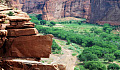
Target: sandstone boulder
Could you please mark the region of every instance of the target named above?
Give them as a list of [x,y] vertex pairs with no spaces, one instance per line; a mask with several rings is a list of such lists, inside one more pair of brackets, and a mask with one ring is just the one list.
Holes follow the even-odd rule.
[[52,36],[50,35],[40,36],[42,35],[34,35],[30,36],[22,36],[14,38],[9,38],[6,44],[5,50],[6,48],[5,53],[5,57],[18,57],[25,58],[23,57],[30,58],[49,58],[49,56],[51,52],[52,40]]

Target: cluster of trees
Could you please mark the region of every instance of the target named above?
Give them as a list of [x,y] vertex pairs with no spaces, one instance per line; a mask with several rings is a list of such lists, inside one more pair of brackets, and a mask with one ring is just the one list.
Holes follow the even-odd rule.
[[82,23],[82,21],[77,21],[73,20],[75,21],[67,21],[57,22],[60,24],[77,24],[81,25]]
[[[50,22],[45,20],[42,20],[42,14],[38,14],[38,15],[29,15],[31,19],[31,22],[35,23],[36,25],[46,25],[47,24],[48,26],[53,27],[57,23],[53,21],[50,21]],[[48,22],[48,23],[47,23]]]
[[29,15],[31,19],[31,22],[35,23],[37,25],[46,25],[47,23],[47,21],[46,20],[42,20],[42,14],[38,14],[40,15]]
[[120,59],[120,37],[117,35],[111,33],[111,26],[108,26],[107,28],[106,24],[104,27],[103,25],[103,30],[98,30],[100,29],[94,28],[90,29],[90,32],[85,32],[81,34],[73,33],[75,32],[66,31],[61,29],[46,27],[42,27],[38,26],[36,27],[39,31],[40,32],[47,34],[52,34],[56,37],[63,39],[64,39],[71,42],[76,43],[83,46],[84,47],[84,51],[82,52],[83,53],[78,55],[78,59],[81,61],[97,61],[100,59],[98,58],[103,58],[105,62],[106,61],[112,62],[116,59]]
[[75,67],[74,70],[87,70],[85,69],[90,70],[119,70],[120,68],[120,66],[118,64],[112,63],[107,66],[104,64],[98,61],[87,61],[89,62],[84,62],[84,65],[83,66]]

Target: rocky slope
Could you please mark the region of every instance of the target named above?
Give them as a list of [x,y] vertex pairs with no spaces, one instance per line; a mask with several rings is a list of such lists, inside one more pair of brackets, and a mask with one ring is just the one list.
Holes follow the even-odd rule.
[[96,23],[96,21],[113,21],[120,22],[119,18],[120,12],[120,1],[118,0],[10,0],[14,7],[18,7],[16,8],[21,9],[24,11],[28,13],[32,13],[43,14],[43,19],[48,20],[56,19],[64,17],[80,17],[85,18],[92,23]]

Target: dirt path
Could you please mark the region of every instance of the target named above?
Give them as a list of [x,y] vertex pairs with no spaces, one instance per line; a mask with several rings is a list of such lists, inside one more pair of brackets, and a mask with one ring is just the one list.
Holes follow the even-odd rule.
[[[64,46],[60,45],[59,42],[56,41],[56,44],[57,42],[59,46],[61,46],[63,54],[52,54],[51,53],[50,58],[47,59],[42,58],[44,59],[41,59],[45,61],[46,59],[48,63],[52,62],[50,63],[52,64],[65,64],[66,66],[66,70],[74,70],[75,65],[77,60],[77,57],[76,56],[72,56],[72,51],[67,49],[64,49]],[[66,42],[65,40],[64,42]],[[58,40],[58,39],[57,38],[57,40]],[[59,38],[59,40],[60,40],[60,39]],[[62,41],[63,41],[63,40],[62,39]]]

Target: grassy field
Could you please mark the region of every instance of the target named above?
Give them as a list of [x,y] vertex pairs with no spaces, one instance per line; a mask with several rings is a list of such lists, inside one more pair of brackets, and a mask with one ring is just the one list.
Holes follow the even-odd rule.
[[62,29],[67,31],[71,31],[76,33],[80,33],[85,31],[88,32],[89,32],[91,28],[95,27],[101,30],[102,30],[102,26],[100,26],[92,24],[88,24],[82,23],[81,25],[77,24],[59,24],[59,27],[56,23],[56,27],[55,25],[54,28]]

